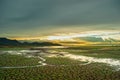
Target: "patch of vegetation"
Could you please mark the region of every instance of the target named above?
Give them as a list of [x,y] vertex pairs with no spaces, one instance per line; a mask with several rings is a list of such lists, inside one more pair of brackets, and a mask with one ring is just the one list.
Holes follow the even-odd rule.
[[[112,67],[105,65],[107,64],[97,63],[93,63],[85,65],[78,65],[86,62],[75,61],[77,60],[72,60],[67,58],[57,57],[43,57],[46,59],[45,63],[50,64],[52,64],[50,65],[46,65],[46,66],[26,68],[18,69],[4,69],[0,68],[0,80],[119,80],[120,78],[120,69],[119,71],[115,71]],[[119,47],[115,47],[95,46],[97,47],[93,46],[89,47],[88,46],[86,47],[78,47],[63,49],[53,49],[57,52],[68,52],[72,54],[81,55],[96,57],[103,58],[111,58],[120,59],[120,49]],[[20,66],[24,65],[24,66],[28,65],[29,66],[33,65],[37,65],[39,60],[40,59],[34,58],[27,58],[21,55],[15,55],[5,54],[1,54],[0,57],[0,66]],[[70,65],[68,66],[59,66],[61,65]],[[56,65],[54,66],[50,66],[52,65]]]
[[38,65],[38,62],[41,60],[38,58],[28,58],[21,55],[15,55],[5,54],[1,54],[0,57],[0,65],[1,67],[8,66],[14,66],[12,67],[17,66],[31,66]]
[[67,58],[59,57],[47,57],[46,59],[46,63],[52,65],[57,65],[55,66],[59,65],[57,66],[62,65],[79,65],[80,63],[84,63],[84,62],[73,60]]
[[100,64],[89,64],[91,65],[86,65],[82,66],[78,65],[70,66],[44,66],[36,68],[32,68],[18,69],[0,69],[0,80],[119,80],[120,78],[120,71],[112,71],[112,69],[107,66]]
[[56,51],[63,52],[69,52],[71,54],[81,55],[93,57],[102,58],[109,58],[120,59],[120,53],[119,55],[120,51],[120,47],[115,46],[117,47],[113,46],[106,46],[108,47],[104,46],[91,46],[89,47],[87,46],[82,47],[84,48],[80,47],[76,47],[64,49],[56,49]]

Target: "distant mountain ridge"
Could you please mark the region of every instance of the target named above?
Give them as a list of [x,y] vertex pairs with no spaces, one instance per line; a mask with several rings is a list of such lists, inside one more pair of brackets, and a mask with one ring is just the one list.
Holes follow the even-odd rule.
[[62,46],[60,44],[49,42],[30,42],[32,43],[26,42],[20,42],[16,40],[12,40],[7,38],[0,38],[0,46]]
[[89,37],[80,37],[75,39],[77,39],[84,40],[82,41],[95,42],[120,42],[120,40],[118,40],[111,38],[104,39],[101,37],[87,36]]
[[12,40],[5,38],[0,38],[0,45],[18,45],[23,44],[21,43],[16,40]]

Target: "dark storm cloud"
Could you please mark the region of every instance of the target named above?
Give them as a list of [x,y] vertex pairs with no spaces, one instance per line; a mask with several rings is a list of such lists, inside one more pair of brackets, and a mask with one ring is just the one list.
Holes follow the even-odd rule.
[[5,31],[9,30],[12,28],[16,30],[21,30],[26,27],[30,29],[34,27],[39,27],[42,29],[43,26],[51,26],[55,25],[58,26],[67,25],[67,26],[71,25],[75,25],[98,24],[98,25],[100,24],[119,23],[120,21],[120,0],[0,0],[0,30]]

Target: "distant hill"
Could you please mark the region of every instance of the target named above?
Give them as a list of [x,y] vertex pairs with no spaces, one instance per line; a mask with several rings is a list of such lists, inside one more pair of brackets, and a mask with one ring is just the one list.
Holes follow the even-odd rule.
[[62,46],[60,44],[49,42],[30,42],[32,43],[26,42],[20,42],[16,40],[13,40],[5,38],[0,38],[0,46]]
[[116,40],[112,38],[108,38],[104,40],[102,37],[99,37],[89,36],[87,37],[80,37],[75,39],[77,39],[84,40],[82,41],[95,42],[120,42],[120,40]]
[[90,42],[103,42],[105,41],[101,38],[93,37],[81,37],[78,39]]
[[16,40],[12,40],[5,38],[0,38],[0,45],[4,45],[2,46],[7,45],[5,46],[10,45],[21,45],[21,43]]

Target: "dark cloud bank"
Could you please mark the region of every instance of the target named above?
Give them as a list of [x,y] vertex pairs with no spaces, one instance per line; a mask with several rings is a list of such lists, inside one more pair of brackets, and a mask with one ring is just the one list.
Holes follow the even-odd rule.
[[[60,27],[65,26],[77,25],[81,28],[83,27],[80,25],[101,25],[105,24],[105,25],[109,24],[113,24],[112,26],[108,26],[104,28],[107,29],[112,29],[110,28],[120,29],[119,27],[120,17],[120,0],[0,0],[0,33],[2,34],[5,32],[10,32],[11,34],[12,30],[14,33],[13,28],[17,33],[17,31],[20,32],[25,30],[29,30],[35,28],[40,29],[40,31],[42,31],[44,26],[44,29],[47,33],[48,26],[52,26],[49,28],[53,29],[58,27],[59,25]],[[91,28],[96,28],[100,29],[100,27],[103,28],[102,26],[91,26],[87,28],[93,29]]]

